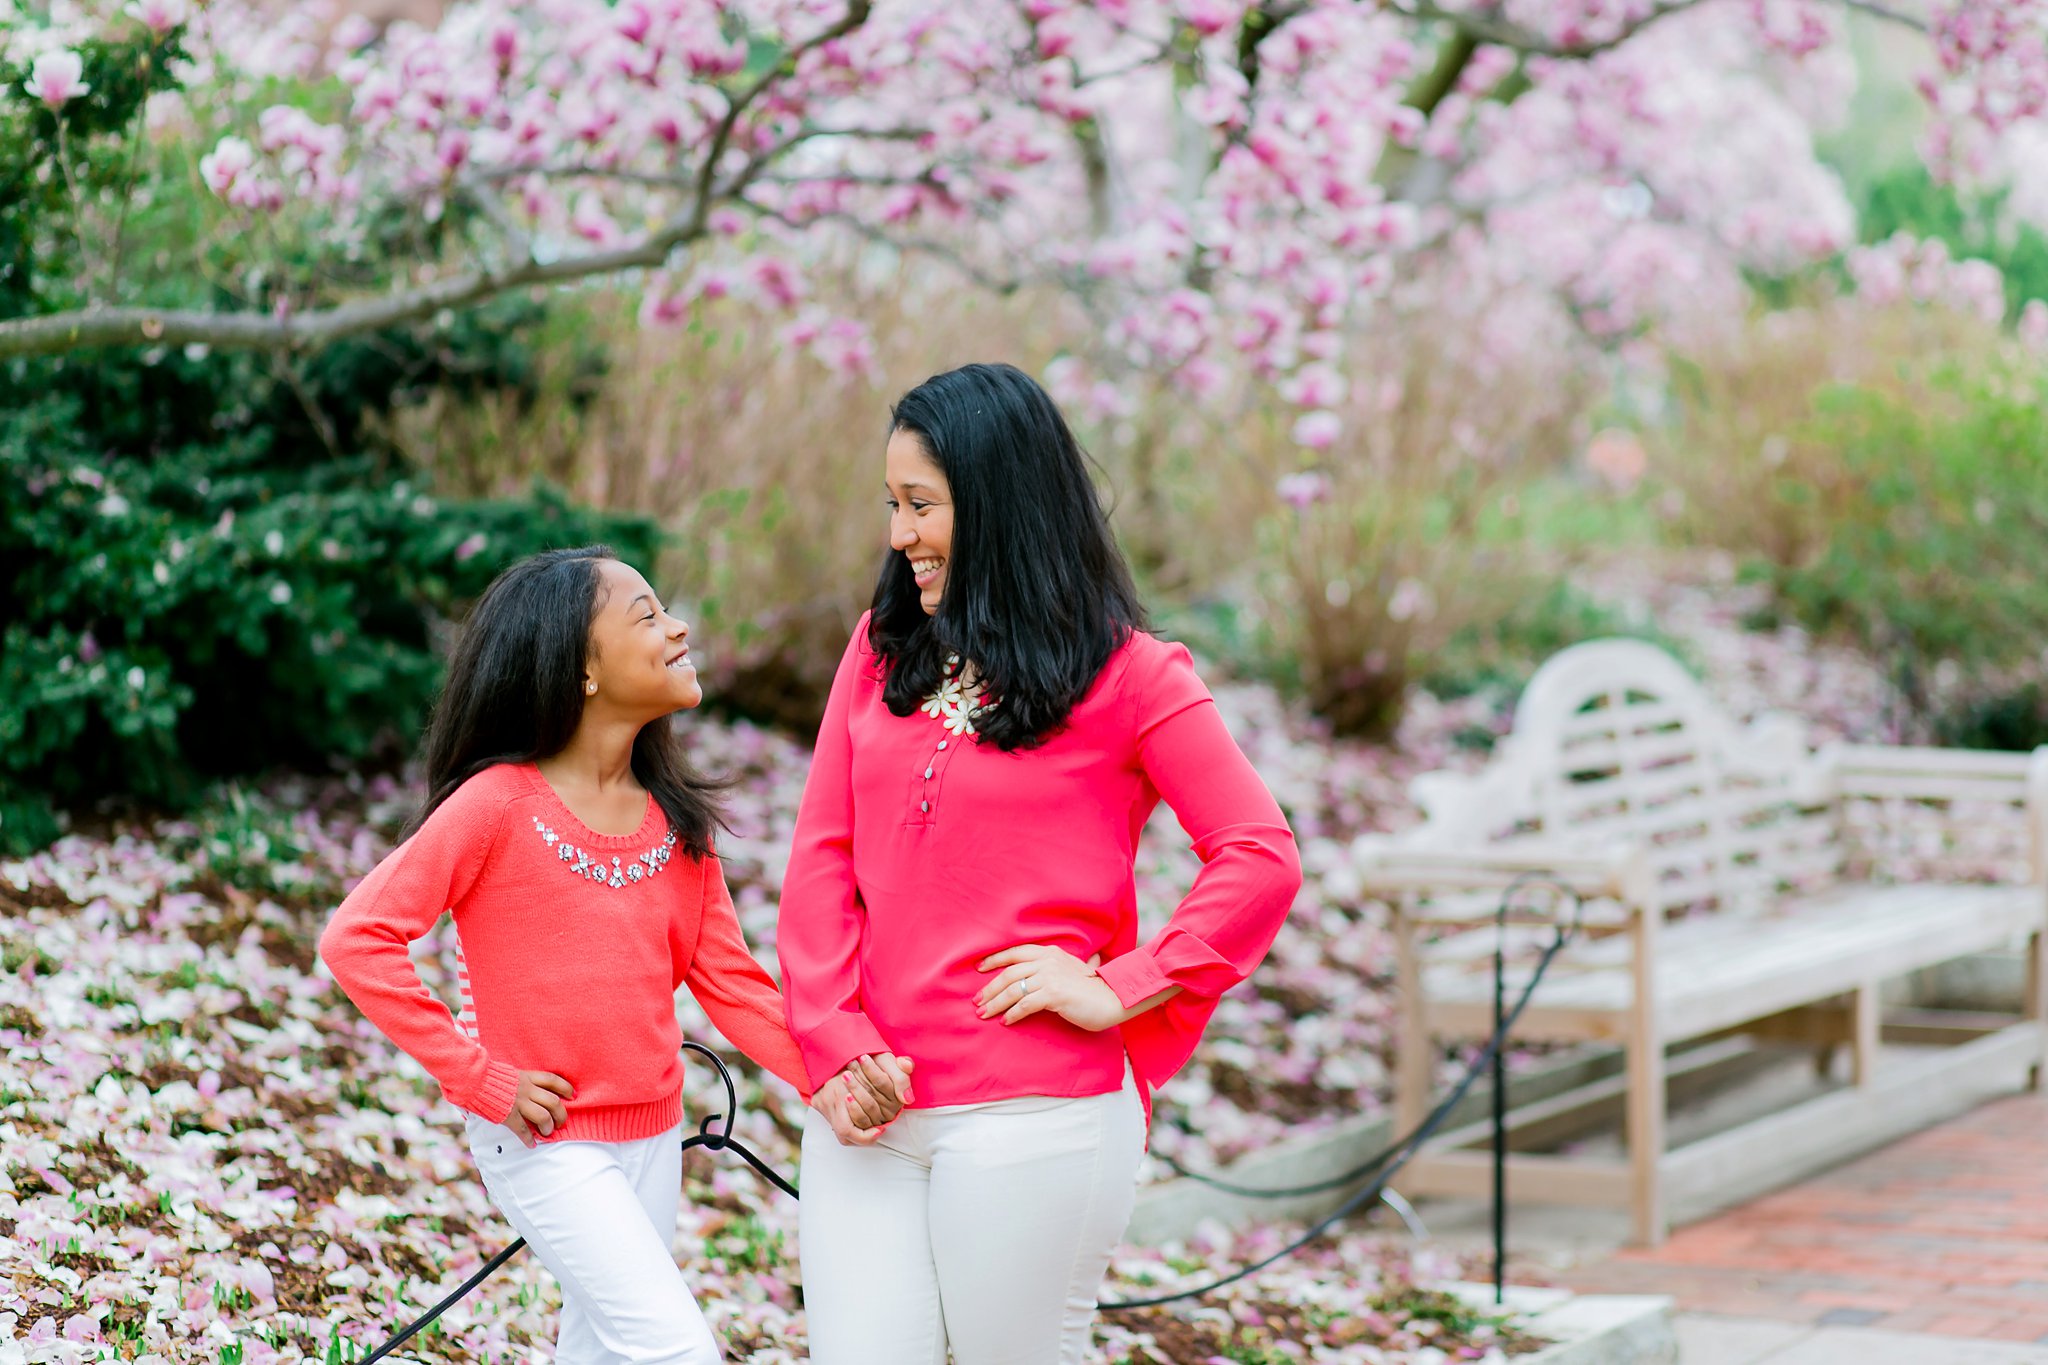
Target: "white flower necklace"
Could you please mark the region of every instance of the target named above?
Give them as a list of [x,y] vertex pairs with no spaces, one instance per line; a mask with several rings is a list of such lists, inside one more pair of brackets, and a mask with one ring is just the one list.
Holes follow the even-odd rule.
[[921,710],[926,714],[941,720],[946,730],[955,735],[972,737],[978,734],[974,721],[975,715],[994,706],[994,701],[985,699],[985,689],[979,679],[970,684],[962,676],[961,662],[957,654],[948,654],[943,678],[937,688],[925,698]]

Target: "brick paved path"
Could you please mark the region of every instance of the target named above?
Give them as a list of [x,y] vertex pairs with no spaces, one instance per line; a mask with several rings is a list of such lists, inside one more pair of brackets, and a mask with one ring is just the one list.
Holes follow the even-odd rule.
[[1678,1232],[1656,1252],[1629,1251],[1576,1269],[1564,1278],[1581,1292],[1654,1293],[1675,1295],[1681,1311],[2008,1341],[2048,1342],[2048,1096],[2030,1095],[2001,1100],[1836,1170]]

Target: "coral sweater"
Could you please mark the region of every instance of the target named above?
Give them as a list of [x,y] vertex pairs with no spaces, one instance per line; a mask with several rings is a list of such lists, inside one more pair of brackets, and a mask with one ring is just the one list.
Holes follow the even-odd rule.
[[[781,900],[778,946],[791,1026],[814,1084],[826,1081],[858,1054],[889,1049],[915,1060],[914,1103],[929,1107],[1033,1096],[1079,1097],[1118,1089],[1128,1057],[1145,1099],[1190,1056],[1221,994],[1247,976],[1269,949],[1302,881],[1295,841],[1278,806],[1231,737],[1184,649],[1139,632],[1111,657],[1064,727],[1039,748],[1009,753],[957,734],[921,710],[900,718],[889,711],[864,617],[838,668],[804,794]],[[1101,953],[1100,975],[1127,1007],[1177,985],[1183,993],[1108,1033],[1090,1033],[1047,1011],[1010,1025],[979,1018],[972,997],[992,977],[976,969],[986,955],[1027,942],[1057,946],[1083,959]],[[1166,927],[1139,944],[1133,864],[1141,831],[1163,795],[1204,865]]]
[[[321,936],[320,955],[360,1010],[435,1078],[452,1104],[497,1123],[509,1116],[521,1070],[553,1071],[575,1086],[565,1122],[547,1140],[629,1141],[659,1135],[680,1121],[683,1072],[673,992],[686,983],[720,1031],[747,1056],[809,1093],[775,983],[747,950],[717,857],[693,859],[667,843],[666,817],[651,795],[641,829],[625,837],[598,835],[576,820],[533,765],[498,765],[466,781],[348,895]],[[427,933],[445,910],[453,912],[462,966],[464,1010],[460,1021],[419,981],[407,945]]]

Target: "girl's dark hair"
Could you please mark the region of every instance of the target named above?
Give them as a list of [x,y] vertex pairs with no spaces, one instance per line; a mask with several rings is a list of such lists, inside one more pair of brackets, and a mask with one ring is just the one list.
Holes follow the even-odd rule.
[[998,704],[974,720],[980,737],[1006,751],[1035,747],[1058,732],[1115,650],[1146,624],[1128,568],[1117,546],[1089,475],[1086,458],[1054,402],[1032,378],[1011,365],[972,364],[926,379],[892,406],[890,431],[913,433],[946,477],[955,515],[944,591],[935,615],[926,616],[906,557],[892,552],[883,565],[873,598],[869,640],[887,671],[883,698],[894,715],[908,716],[939,683],[950,652],[972,662]]
[[[492,582],[468,616],[423,746],[429,794],[406,832],[409,836],[465,781],[495,764],[533,762],[563,750],[575,732],[583,711],[583,679],[590,646],[590,624],[605,602],[600,562],[618,558],[610,547],[600,545],[543,552],[509,567]],[[665,718],[643,726],[634,740],[631,765],[635,777],[656,798],[684,849],[695,858],[708,854],[714,829],[724,824],[716,794],[723,785],[701,776],[689,763],[676,728]]]

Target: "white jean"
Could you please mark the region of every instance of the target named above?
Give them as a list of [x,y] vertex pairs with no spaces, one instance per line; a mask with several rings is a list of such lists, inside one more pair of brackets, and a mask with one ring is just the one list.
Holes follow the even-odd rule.
[[565,1141],[526,1148],[509,1129],[471,1115],[466,1124],[470,1150],[492,1200],[562,1286],[563,1301],[555,1358],[559,1365],[716,1365],[724,1355],[675,1261],[672,1246],[681,1194],[681,1125],[655,1137],[629,1142]]
[[946,1365],[949,1347],[955,1365],[1080,1365],[1089,1346],[1100,1281],[1131,1214],[1144,1143],[1142,1103],[1129,1080],[1121,1091],[1084,1098],[1031,1098],[903,1112],[875,1147],[845,1148],[815,1111],[804,1120],[800,1245],[811,1356],[816,1365]]

